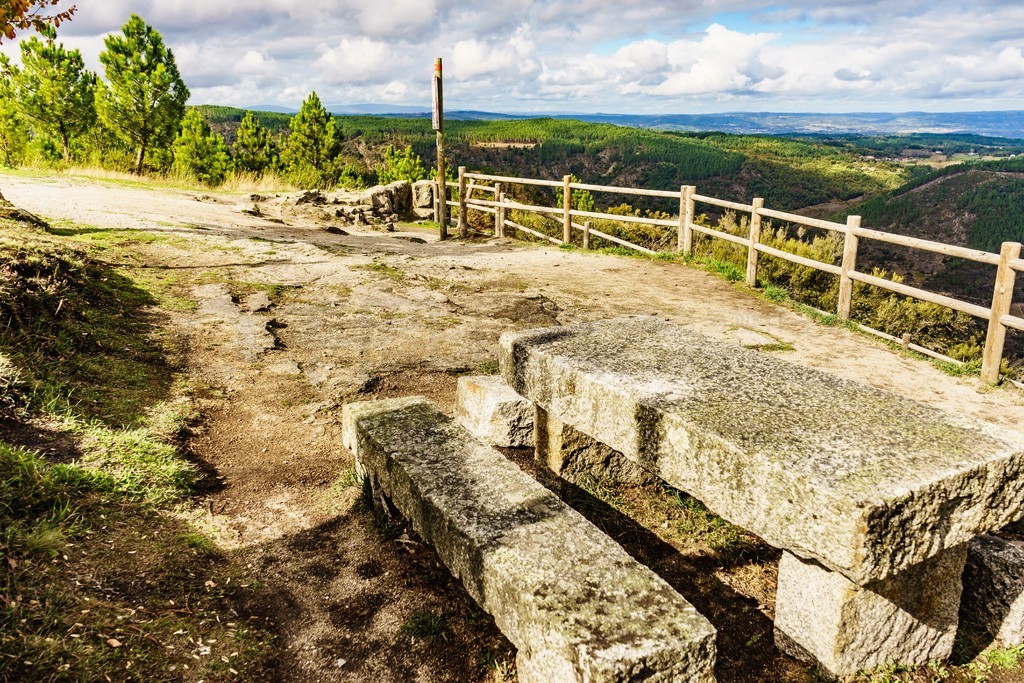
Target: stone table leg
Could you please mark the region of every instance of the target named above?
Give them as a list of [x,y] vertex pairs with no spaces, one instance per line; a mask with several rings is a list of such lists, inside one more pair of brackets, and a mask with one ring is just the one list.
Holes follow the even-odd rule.
[[652,483],[658,480],[656,476],[632,462],[616,451],[557,419],[542,407],[534,404],[534,438],[536,449],[536,463],[542,478],[553,478],[555,482],[561,479],[577,485],[583,478],[590,477],[600,480],[633,484]]
[[961,617],[964,622],[972,625],[988,638],[984,645],[992,644],[1006,648],[1024,644],[1024,541],[1016,541],[989,535],[980,535],[969,544],[969,553],[964,578],[964,592],[961,608]]
[[915,665],[950,656],[958,624],[958,611],[962,588],[961,579],[967,552],[966,544],[947,551],[890,579],[873,584],[870,589],[856,585],[840,574],[784,551],[779,569],[775,627],[776,644],[783,652],[802,659],[815,661],[834,676],[845,676],[889,663]]

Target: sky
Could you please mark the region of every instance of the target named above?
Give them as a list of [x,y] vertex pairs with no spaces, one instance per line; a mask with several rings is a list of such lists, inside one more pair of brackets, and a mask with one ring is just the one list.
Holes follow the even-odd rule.
[[[82,52],[88,66],[98,71],[104,36],[115,31],[135,12],[156,28],[171,48],[195,104],[297,106],[314,89],[326,104],[385,103],[397,105],[429,105],[434,57],[444,59],[445,108],[524,113],[617,113],[648,114],[771,111],[779,112],[956,111],[1024,109],[1024,3],[1019,0],[797,0],[784,5],[758,0],[461,0],[79,0],[75,20],[60,27],[60,41]],[[14,56],[17,46],[6,42],[0,49]]]

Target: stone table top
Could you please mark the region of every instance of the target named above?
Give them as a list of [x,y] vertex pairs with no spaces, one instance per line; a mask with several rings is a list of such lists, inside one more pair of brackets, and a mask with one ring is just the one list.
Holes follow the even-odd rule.
[[887,577],[936,554],[1024,516],[1024,435],[963,416],[947,413],[893,394],[780,360],[765,353],[731,346],[651,317],[629,317],[563,327],[506,333],[499,342],[502,373],[513,389],[568,424],[615,449],[675,487],[694,495],[719,515],[802,557],[813,559],[863,585]]

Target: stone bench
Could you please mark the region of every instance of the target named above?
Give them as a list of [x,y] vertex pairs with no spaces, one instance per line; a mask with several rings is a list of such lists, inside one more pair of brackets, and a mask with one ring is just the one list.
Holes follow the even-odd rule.
[[810,655],[833,674],[844,675],[888,662],[915,664],[949,656],[956,627],[966,545],[973,537],[1024,516],[1024,442],[1019,434],[934,409],[886,392],[720,342],[648,316],[504,334],[500,342],[501,372],[513,390],[536,404],[538,463],[557,473],[581,466],[568,460],[588,457],[584,448],[566,454],[560,444],[578,441],[581,434],[702,501],[713,511],[785,551],[780,569],[776,624],[777,643],[790,654]]
[[476,439],[423,398],[410,398],[348,404],[343,409],[343,437],[345,445],[356,454],[358,466],[376,491],[384,494],[445,563],[518,650],[517,666],[522,683],[660,681],[714,681],[715,630],[693,607],[657,575],[631,558],[621,547],[499,453]]

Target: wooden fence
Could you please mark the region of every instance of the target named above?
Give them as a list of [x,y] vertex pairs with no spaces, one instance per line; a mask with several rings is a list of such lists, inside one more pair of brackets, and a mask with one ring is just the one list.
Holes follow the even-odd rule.
[[[458,227],[462,237],[468,234],[468,209],[494,214],[495,236],[504,237],[508,226],[557,245],[570,243],[573,231],[582,232],[582,246],[589,249],[591,237],[597,237],[627,248],[652,255],[655,251],[592,228],[589,220],[579,223],[572,219],[604,219],[625,223],[653,225],[676,231],[676,250],[685,254],[692,253],[694,232],[739,245],[747,250],[746,284],[756,287],[759,255],[765,254],[839,277],[839,294],[836,314],[840,320],[850,320],[854,283],[859,282],[965,313],[989,321],[980,376],[987,383],[998,383],[1007,329],[1024,330],[1024,318],[1010,315],[1016,272],[1024,272],[1020,242],[1003,242],[999,254],[864,228],[859,216],[849,216],[845,224],[765,208],[763,199],[755,198],[749,205],[698,194],[695,186],[682,186],[678,192],[597,185],[575,182],[567,175],[560,181],[471,173],[460,167],[458,183],[445,183],[458,191],[457,201],[447,201],[448,205],[458,208]],[[987,308],[951,297],[871,275],[856,269],[858,248],[861,238],[969,260],[996,267],[992,305]],[[817,261],[771,247],[761,242],[762,218],[770,218],[842,234],[845,241],[840,265]],[[679,199],[679,218],[671,220],[572,209],[572,190]],[[738,236],[695,223],[697,204],[705,204],[750,215],[748,237]],[[526,185],[562,188],[562,207],[535,206],[512,201],[503,190],[513,185]],[[508,218],[508,210],[526,211],[562,219],[562,235],[559,239],[514,222]],[[862,330],[939,360],[955,363],[959,361],[910,342],[909,334],[900,339],[863,325],[857,325]],[[488,198],[474,197],[478,193],[485,193]]]

